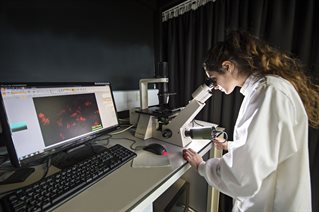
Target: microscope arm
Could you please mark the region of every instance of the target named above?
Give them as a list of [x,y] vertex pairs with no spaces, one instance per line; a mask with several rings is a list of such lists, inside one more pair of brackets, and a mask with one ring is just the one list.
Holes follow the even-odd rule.
[[191,137],[185,136],[185,132],[190,126],[191,122],[202,109],[205,105],[205,101],[211,97],[211,82],[209,81],[208,83],[201,85],[198,89],[193,92],[192,96],[193,98],[181,112],[168,124],[163,126],[162,130],[161,135],[154,133],[155,137],[161,140],[163,140],[176,145],[184,147],[191,142]]
[[168,83],[168,78],[154,78],[150,79],[142,79],[139,81],[140,95],[140,101],[141,109],[147,109],[148,107],[148,84],[151,83]]

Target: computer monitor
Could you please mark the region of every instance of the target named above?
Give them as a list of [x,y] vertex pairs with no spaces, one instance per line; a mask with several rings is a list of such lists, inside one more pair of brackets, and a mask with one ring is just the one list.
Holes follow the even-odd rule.
[[1,85],[1,94],[0,113],[2,129],[11,162],[14,166],[19,167],[24,166],[32,161],[72,147],[77,146],[102,134],[116,129],[119,125],[115,104],[110,83],[36,83],[30,84],[16,83],[2,84]]

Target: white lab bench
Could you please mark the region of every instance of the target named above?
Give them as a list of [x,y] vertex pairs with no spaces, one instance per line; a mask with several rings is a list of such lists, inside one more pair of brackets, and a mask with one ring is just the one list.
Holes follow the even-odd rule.
[[[144,141],[135,137],[129,132],[125,132],[112,137],[117,139],[110,138],[109,147],[117,143],[129,148],[132,142],[124,138],[134,139],[137,143],[134,146],[145,145],[154,142],[162,144],[167,149],[170,166],[163,167],[141,168],[132,168],[132,160],[116,170],[93,185],[78,193],[52,210],[55,211],[75,211],[79,212],[96,211],[148,211],[152,211],[152,203],[184,174],[191,166],[182,158],[182,148],[165,142],[154,139],[149,139]],[[212,145],[209,140],[193,140],[186,148],[191,148],[203,155],[210,151]],[[218,207],[218,192],[209,187],[208,196],[208,210],[213,211],[217,211]],[[41,174],[34,173],[30,178],[38,178]],[[35,181],[27,179],[28,183]],[[211,156],[218,153],[214,152]]]

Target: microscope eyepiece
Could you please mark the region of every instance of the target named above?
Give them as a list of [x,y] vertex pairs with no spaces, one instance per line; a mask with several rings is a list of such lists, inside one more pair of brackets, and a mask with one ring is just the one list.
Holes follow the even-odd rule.
[[216,85],[216,80],[215,80],[211,78],[206,78],[204,84],[208,86],[209,87],[215,87]]

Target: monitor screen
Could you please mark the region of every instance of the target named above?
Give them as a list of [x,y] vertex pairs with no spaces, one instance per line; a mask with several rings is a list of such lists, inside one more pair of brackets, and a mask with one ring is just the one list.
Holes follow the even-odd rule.
[[88,140],[105,132],[108,132],[115,129],[119,126],[117,113],[110,83],[52,84],[51,85],[39,83],[34,85],[20,84],[1,84],[1,120],[3,131],[11,161],[16,166],[20,166],[26,161],[36,156],[45,155],[59,151],[67,147],[79,145]]

